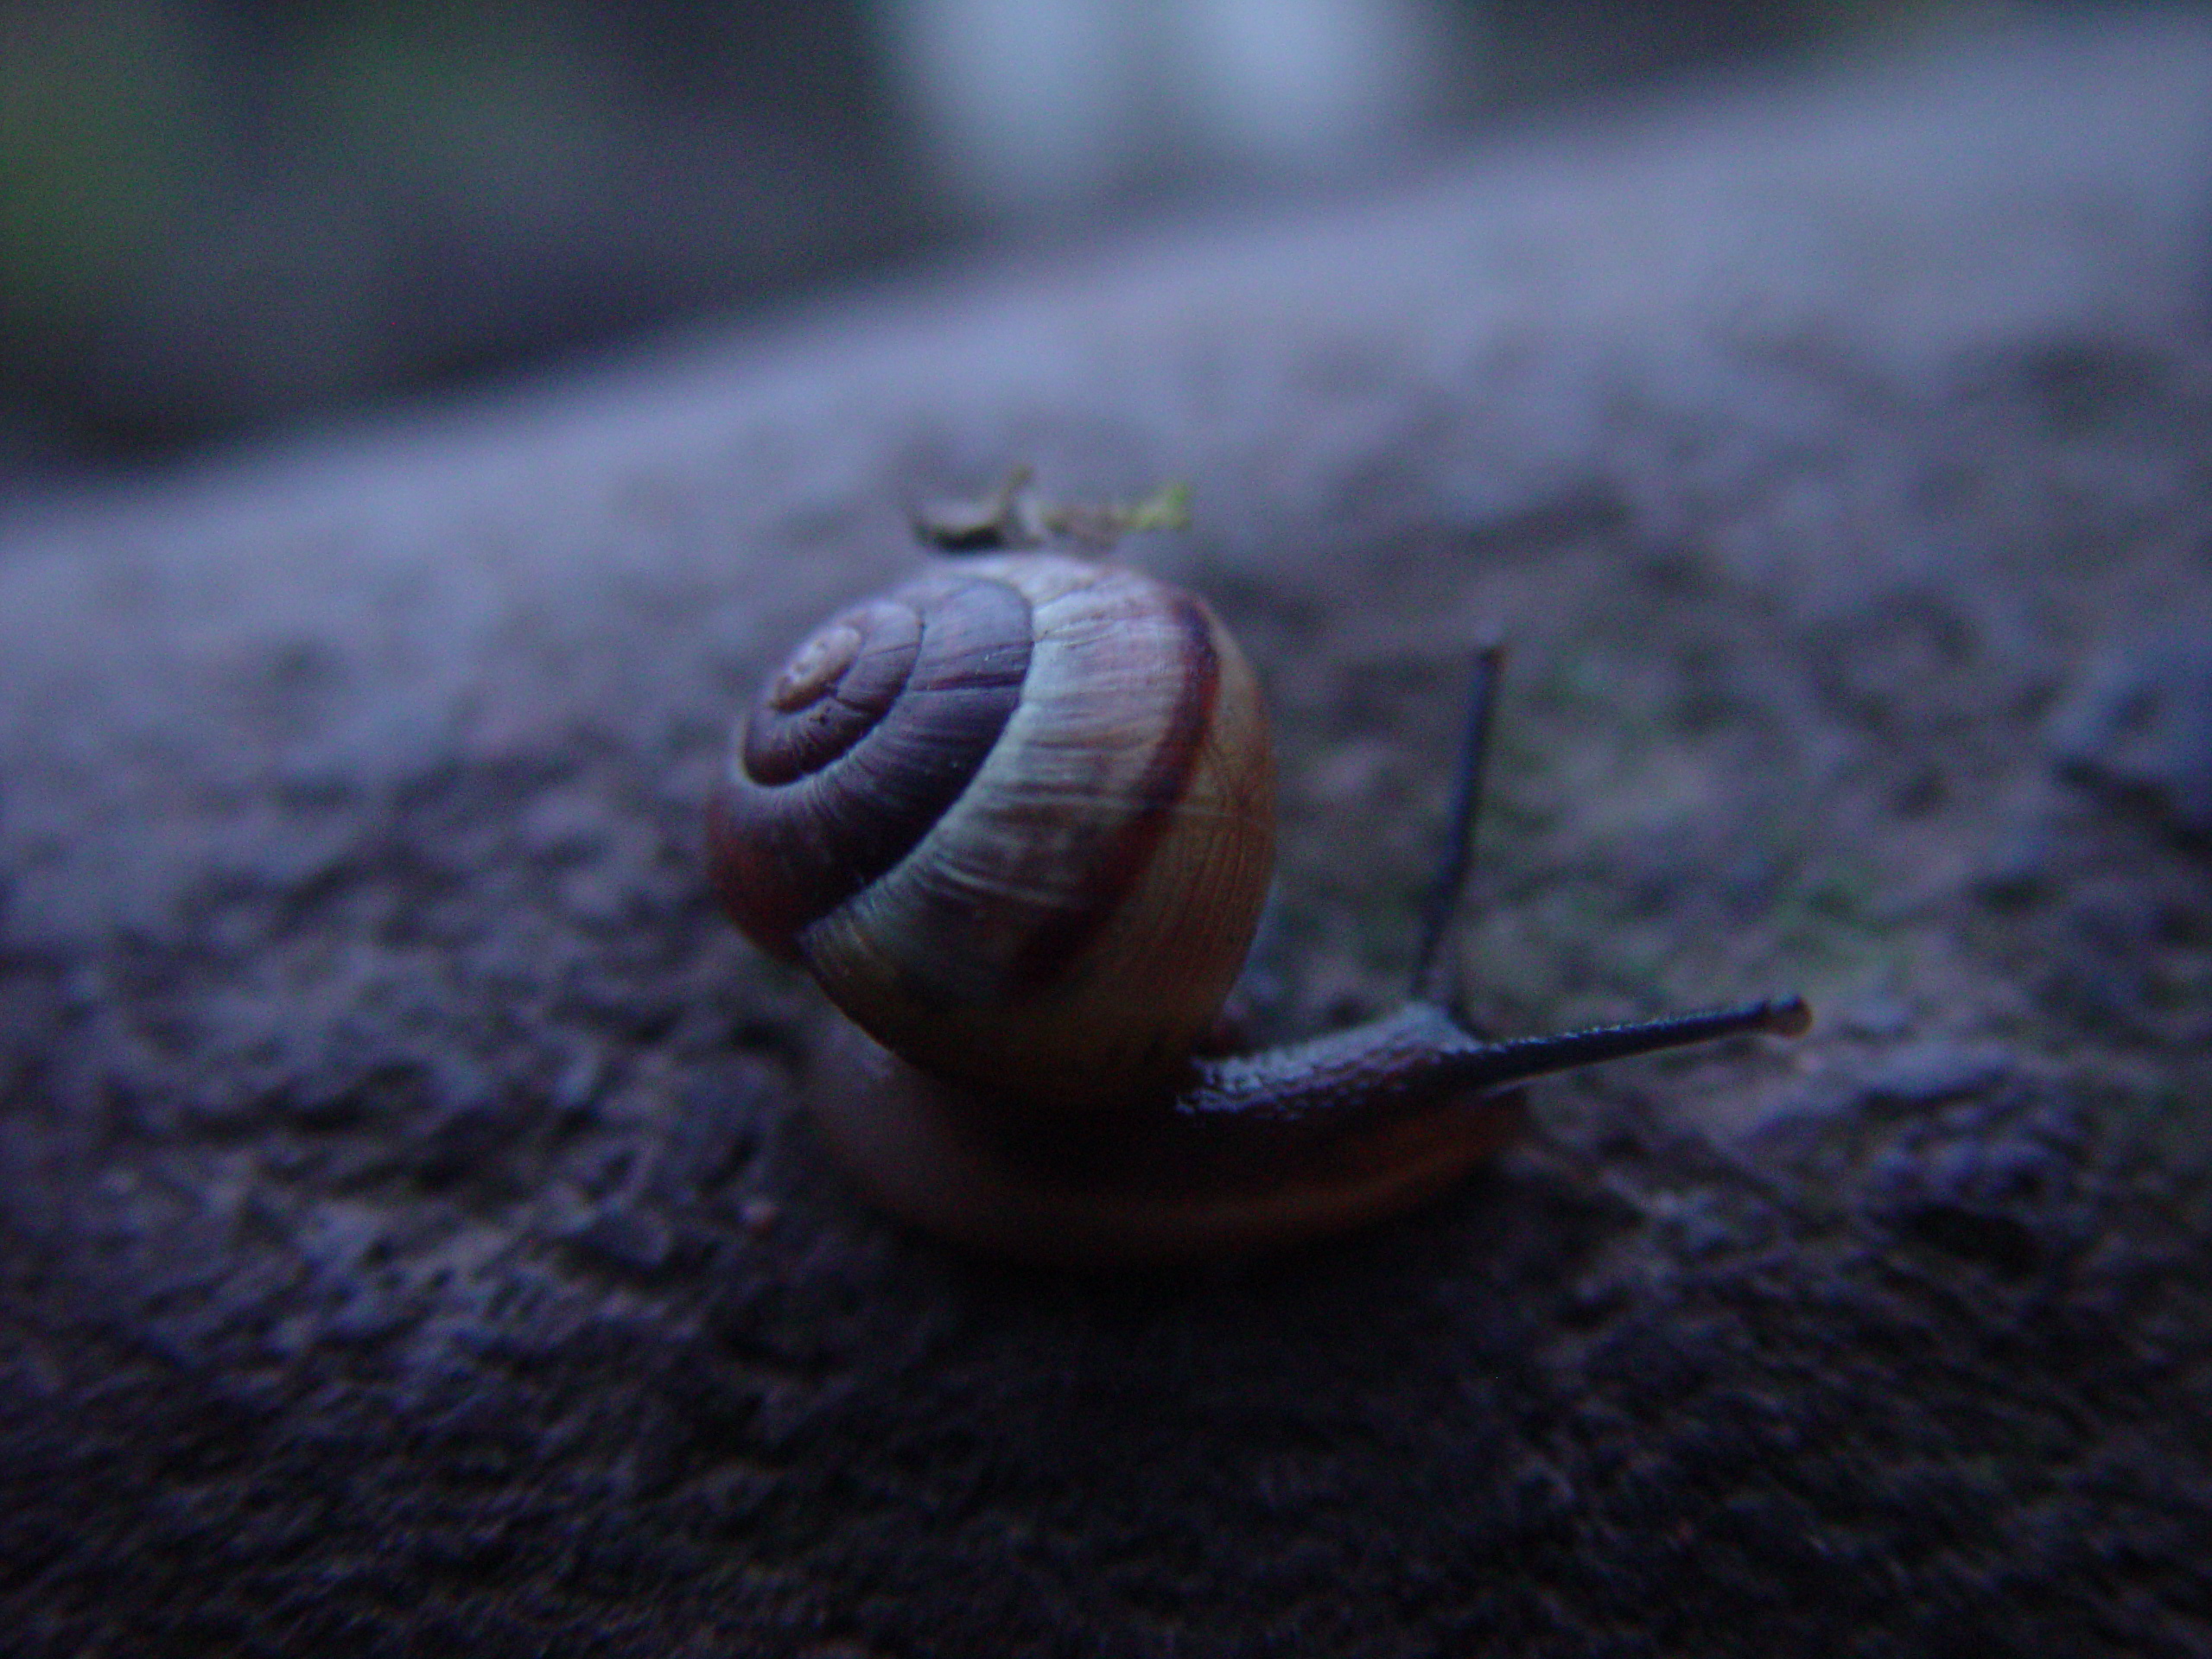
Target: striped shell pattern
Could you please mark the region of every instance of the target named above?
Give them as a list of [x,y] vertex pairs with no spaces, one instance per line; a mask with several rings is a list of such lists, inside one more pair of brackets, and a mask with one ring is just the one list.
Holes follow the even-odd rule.
[[760,694],[730,755],[710,807],[709,855],[719,896],[741,927],[769,952],[804,963],[839,1007],[877,1040],[929,1073],[1022,1106],[1079,1112],[1174,1089],[1243,962],[1271,872],[1274,811],[1266,721],[1253,675],[1234,641],[1201,601],[1128,569],[1053,555],[1010,554],[950,563],[829,620],[801,645]]

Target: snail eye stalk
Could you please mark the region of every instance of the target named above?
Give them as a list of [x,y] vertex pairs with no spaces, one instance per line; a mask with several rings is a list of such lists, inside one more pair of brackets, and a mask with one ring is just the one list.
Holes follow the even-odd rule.
[[1408,987],[1408,1000],[1456,1008],[1459,987],[1450,984],[1442,947],[1457,916],[1472,867],[1475,841],[1490,748],[1494,711],[1505,656],[1503,643],[1494,639],[1478,648],[1474,661],[1445,839],[1424,911],[1420,942]]

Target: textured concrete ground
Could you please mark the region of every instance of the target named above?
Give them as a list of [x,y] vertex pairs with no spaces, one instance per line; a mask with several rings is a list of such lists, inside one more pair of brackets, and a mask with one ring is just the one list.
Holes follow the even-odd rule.
[[[2212,29],[2172,21],[1967,45],[1917,65],[1720,93],[1508,143],[1389,197],[882,290],[613,371],[15,514],[0,557],[0,1628],[22,1654],[2197,1653],[2212,1647]],[[1027,460],[1073,495],[1192,481],[1197,526],[1128,551],[1214,599],[1268,682],[1283,758],[1284,859],[1243,1001],[1262,1031],[1306,1030],[1387,1005],[1403,969],[1467,641],[1493,624],[1516,642],[1478,915],[1461,941],[1474,1007],[1507,1031],[1796,987],[1824,1016],[1804,1043],[1694,1053],[1541,1085],[1529,1143],[1418,1215],[1287,1259],[1145,1279],[1045,1275],[969,1260],[878,1219],[823,1161],[793,1100],[819,1006],[716,920],[703,895],[699,810],[734,706],[803,625],[912,564],[903,509]]]

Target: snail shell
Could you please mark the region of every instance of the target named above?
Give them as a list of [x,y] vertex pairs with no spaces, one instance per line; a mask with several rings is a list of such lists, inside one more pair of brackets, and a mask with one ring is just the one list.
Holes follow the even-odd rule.
[[724,906],[772,953],[804,964],[836,1004],[876,1041],[936,1077],[1068,1116],[1110,1111],[1134,1096],[1173,1092],[1189,1054],[1216,1016],[1248,950],[1272,868],[1274,807],[1270,749],[1257,683],[1236,644],[1202,601],[1126,568],[1027,553],[950,563],[830,619],[806,639],[759,696],[709,809],[713,877]]

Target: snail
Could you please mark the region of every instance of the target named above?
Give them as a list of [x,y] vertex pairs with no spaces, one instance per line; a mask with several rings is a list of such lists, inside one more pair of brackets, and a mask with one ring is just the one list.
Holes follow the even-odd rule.
[[841,1162],[881,1205],[931,1231],[997,1253],[1069,1262],[1160,1262],[1255,1252],[1384,1217],[1440,1191],[1514,1136],[1524,1122],[1521,1081],[1557,1070],[1748,1031],[1797,1034],[1810,1017],[1794,996],[1647,1023],[1493,1043],[1474,1034],[1435,989],[1437,953],[1465,870],[1499,652],[1480,655],[1451,836],[1408,1003],[1370,1023],[1254,1054],[1216,1053],[1208,1039],[1255,931],[1273,865],[1273,766],[1259,686],[1236,643],[1203,601],[1124,565],[1029,550],[949,560],[817,626],[767,682],[740,728],[709,807],[709,870],[721,902],[744,932],[772,956],[803,965],[849,1019],[814,1058],[806,1090],[819,1129]]

